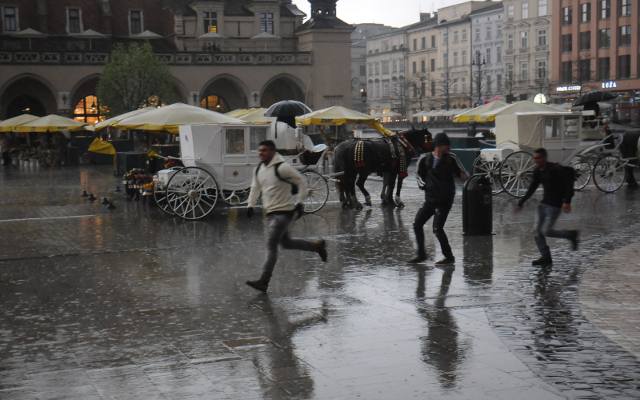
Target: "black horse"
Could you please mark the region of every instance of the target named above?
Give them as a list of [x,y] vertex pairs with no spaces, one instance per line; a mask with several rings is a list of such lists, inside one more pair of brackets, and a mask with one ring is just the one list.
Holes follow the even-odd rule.
[[[338,188],[343,208],[352,208],[361,209],[362,205],[357,199],[355,191],[356,184],[365,197],[365,204],[371,207],[371,198],[369,193],[365,188],[365,183],[369,175],[373,173],[383,177],[383,186],[381,197],[383,205],[402,207],[403,203],[400,198],[402,183],[407,174],[407,169],[411,159],[421,152],[427,152],[432,150],[432,135],[427,129],[421,130],[412,129],[389,138],[374,139],[368,140],[356,139],[340,143],[334,150],[334,165],[336,173],[342,173],[338,179]],[[392,195],[397,181],[396,199]]]

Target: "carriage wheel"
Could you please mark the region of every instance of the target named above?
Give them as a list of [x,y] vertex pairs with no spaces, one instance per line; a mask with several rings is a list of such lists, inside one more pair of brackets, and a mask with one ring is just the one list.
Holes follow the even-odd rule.
[[[170,215],[174,215],[172,208],[169,203],[167,199],[167,194],[166,187],[162,187],[156,179],[154,182],[153,195],[154,201],[157,206],[164,212]],[[181,169],[181,167],[175,169],[177,170]]]
[[525,196],[531,182],[535,166],[532,154],[524,151],[517,151],[507,156],[502,163],[499,170],[500,182],[504,190],[510,195],[517,198],[521,198]]
[[584,189],[588,185],[591,180],[592,175],[594,166],[589,160],[581,157],[577,157],[571,160],[570,165],[576,172],[576,179],[574,183],[574,190],[579,191]]
[[600,191],[607,193],[613,193],[619,190],[623,186],[625,179],[625,162],[618,157],[609,155],[597,160],[593,169],[593,179],[596,186]]
[[304,209],[305,213],[315,213],[325,206],[329,197],[329,185],[327,179],[317,172],[309,170],[303,173],[307,183],[307,195],[303,202],[304,204]]
[[218,185],[214,177],[204,169],[196,167],[187,167],[178,171],[172,176],[167,185],[166,194],[167,202],[175,215],[188,220],[198,220],[203,218],[210,214],[214,209],[219,197],[219,192]]
[[495,160],[489,161],[485,161],[479,155],[474,161],[473,166],[473,175],[480,175],[487,178],[490,182],[492,186],[492,194],[497,195],[505,191],[501,184],[497,181],[499,177],[500,162]]

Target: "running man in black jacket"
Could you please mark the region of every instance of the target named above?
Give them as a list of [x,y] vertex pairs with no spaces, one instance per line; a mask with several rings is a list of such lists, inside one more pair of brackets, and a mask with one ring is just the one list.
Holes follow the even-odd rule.
[[533,179],[525,196],[518,203],[519,210],[534,193],[542,183],[544,191],[543,198],[538,207],[535,241],[542,257],[532,262],[533,266],[548,266],[552,265],[551,253],[546,241],[546,237],[561,238],[567,239],[571,242],[574,252],[578,247],[579,230],[555,230],[554,226],[562,211],[571,213],[571,202],[573,195],[573,182],[569,178],[566,168],[558,164],[547,161],[547,152],[543,147],[534,151],[534,161],[536,165],[533,175]]
[[417,172],[419,184],[425,193],[425,201],[415,218],[413,226],[417,244],[417,255],[409,263],[419,263],[427,259],[424,241],[424,232],[423,228],[430,218],[433,217],[433,231],[439,241],[444,258],[436,263],[436,265],[450,265],[456,262],[446,234],[443,229],[452,206],[455,194],[455,177],[466,179],[467,175],[450,153],[450,140],[446,134],[441,133],[435,136],[433,144],[435,150],[420,159]]

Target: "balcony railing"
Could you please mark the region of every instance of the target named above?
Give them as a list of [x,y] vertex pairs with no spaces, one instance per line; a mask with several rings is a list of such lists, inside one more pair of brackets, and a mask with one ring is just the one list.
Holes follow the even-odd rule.
[[[273,52],[255,53],[239,52],[235,53],[157,53],[156,58],[170,65],[312,65],[312,52],[277,53]],[[109,54],[97,52],[49,52],[27,51],[0,51],[0,64],[18,64],[79,65],[105,65],[109,60]]]

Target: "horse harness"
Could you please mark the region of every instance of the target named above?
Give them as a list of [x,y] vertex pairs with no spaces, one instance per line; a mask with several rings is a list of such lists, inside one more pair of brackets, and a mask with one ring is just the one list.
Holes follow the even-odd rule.
[[[397,135],[395,140],[386,137],[382,139],[388,146],[393,168],[398,168],[399,174],[402,178],[408,176],[408,170],[406,153],[406,149],[412,149],[413,146],[409,143],[403,135]],[[354,162],[357,168],[364,168],[366,164],[364,157],[365,140],[357,140],[354,149]]]

